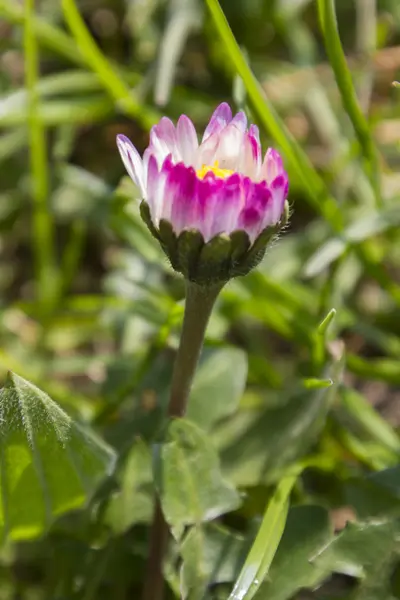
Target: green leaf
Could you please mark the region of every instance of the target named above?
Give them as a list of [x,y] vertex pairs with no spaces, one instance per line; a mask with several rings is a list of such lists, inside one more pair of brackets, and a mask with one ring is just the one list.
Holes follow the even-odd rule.
[[184,540],[181,546],[180,552],[184,562],[181,575],[183,589],[189,591],[196,589],[202,594],[207,586],[232,582],[236,577],[249,549],[249,542],[241,536],[221,527],[209,524],[198,527],[193,527]]
[[268,581],[263,584],[256,596],[257,599],[280,600],[289,600],[298,589],[305,588],[314,588],[330,572],[311,563],[309,559],[328,543],[332,536],[332,528],[330,524],[329,515],[326,509],[320,506],[305,506],[293,507],[289,512],[282,539],[270,569]]
[[145,523],[150,521],[153,510],[152,505],[151,493],[152,487],[151,456],[147,447],[141,440],[137,440],[129,453],[118,477],[120,485],[120,490],[111,497],[107,505],[104,517],[105,523],[110,525],[114,533],[121,534],[137,523]]
[[0,392],[0,486],[1,490],[0,525],[4,534],[15,540],[29,539],[41,535],[57,516],[83,505],[94,491],[98,483],[113,467],[115,460],[114,451],[93,434],[85,430],[76,423],[53,402],[48,395],[29,382],[14,374],[9,374],[5,387]]
[[368,571],[376,565],[377,561],[384,561],[392,554],[396,547],[396,537],[399,533],[399,525],[394,521],[373,521],[361,523],[348,523],[343,531],[337,536],[314,557],[312,561],[318,567],[359,578],[367,575]]
[[[192,391],[190,397],[187,413],[187,417],[204,429],[210,429],[214,423],[234,413],[237,409],[245,388],[247,375],[247,357],[244,351],[234,348],[212,349],[204,355],[196,374]],[[206,401],[212,397],[212,402]]]
[[290,476],[282,479],[277,488],[268,505],[259,531],[245,562],[228,600],[251,600],[259,589],[268,573],[270,566],[280,542],[285,525],[289,506],[289,500],[291,491],[296,481],[296,476]]
[[225,471],[236,484],[244,486],[258,485],[262,482],[276,481],[281,475],[283,469],[303,455],[315,440],[324,426],[326,417],[336,394],[337,385],[340,380],[342,367],[342,359],[331,366],[326,374],[333,380],[333,385],[313,390],[301,391],[289,396],[289,399],[281,398],[281,405],[269,407],[261,411],[257,409],[244,410],[217,429],[215,438],[222,445],[222,463]]
[[162,507],[166,520],[173,530],[174,535],[179,539],[185,526],[212,520],[225,513],[236,509],[240,503],[240,498],[236,490],[227,482],[222,477],[220,470],[218,457],[207,435],[191,422],[183,419],[177,419],[169,423],[165,439],[155,460],[155,481],[160,495]]

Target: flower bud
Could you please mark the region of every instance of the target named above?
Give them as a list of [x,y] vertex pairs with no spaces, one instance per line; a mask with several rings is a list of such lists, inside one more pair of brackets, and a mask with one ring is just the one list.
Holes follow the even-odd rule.
[[262,160],[258,129],[254,124],[247,128],[247,118],[242,111],[233,117],[229,106],[224,102],[215,110],[199,145],[193,122],[184,115],[179,118],[176,128],[166,116],[151,130],[149,147],[145,151],[142,159],[128,138],[122,135],[117,136],[117,144],[126,169],[142,194],[141,215],[151,232],[159,241],[173,268],[191,281],[204,285],[246,274],[261,261],[271,240],[288,221],[288,178],[279,153],[269,148]]

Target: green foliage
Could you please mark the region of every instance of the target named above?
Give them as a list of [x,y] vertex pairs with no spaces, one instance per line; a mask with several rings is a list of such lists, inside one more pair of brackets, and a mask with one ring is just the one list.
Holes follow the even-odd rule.
[[10,374],[5,386],[0,393],[0,428],[1,516],[0,523],[2,534],[16,540],[25,540],[40,536],[56,517],[70,510],[81,507],[93,493],[102,478],[112,469],[115,459],[113,451],[91,433],[81,428],[44,393],[30,383],[14,374]]
[[[399,91],[390,84],[400,66],[396,51],[400,38],[400,13],[397,1],[299,0],[206,0],[129,2],[0,0],[2,55],[0,63],[0,331],[0,400],[0,599],[124,600],[141,597],[155,491],[173,532],[164,566],[168,598],[195,600],[309,600],[393,600],[400,597],[400,496],[398,387],[400,380],[399,192]],[[164,113],[173,119],[188,113],[201,133],[214,107],[225,99],[259,125],[263,147],[278,146],[290,176],[291,223],[255,271],[226,285],[214,310],[185,418],[164,422],[174,358],[182,322],[184,288],[140,218],[137,191],[124,173],[115,145],[115,134],[127,133],[141,152],[147,144],[149,129]]]
[[165,518],[176,538],[180,538],[185,526],[212,520],[225,513],[236,509],[240,503],[239,495],[229,483],[223,480],[219,469],[218,458],[214,450],[208,442],[206,434],[191,422],[183,419],[179,419],[171,422],[168,426],[159,454],[155,459],[154,474],[155,484],[158,490]]

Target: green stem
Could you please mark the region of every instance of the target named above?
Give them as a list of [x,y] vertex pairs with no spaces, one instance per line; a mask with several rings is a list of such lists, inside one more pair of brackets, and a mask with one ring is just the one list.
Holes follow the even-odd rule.
[[191,282],[187,282],[185,311],[180,343],[174,366],[168,410],[168,417],[181,417],[185,412],[191,386],[202,347],[207,324],[216,299],[223,286],[219,284],[207,288]]
[[[182,417],[185,413],[192,383],[203,344],[207,324],[216,299],[224,284],[203,287],[191,282],[187,282],[186,289],[186,300],[183,324],[179,347],[175,361],[169,402],[167,411],[168,417]],[[164,582],[162,565],[168,540],[168,526],[165,521],[159,501],[157,499],[155,508],[150,537],[150,548],[142,600],[162,600],[164,596]]]

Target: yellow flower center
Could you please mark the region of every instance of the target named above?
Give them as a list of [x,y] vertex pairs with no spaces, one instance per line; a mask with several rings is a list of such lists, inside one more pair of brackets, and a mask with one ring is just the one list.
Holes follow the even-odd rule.
[[205,177],[208,172],[213,172],[216,177],[224,179],[235,172],[232,170],[226,169],[222,169],[218,167],[218,162],[216,159],[213,166],[205,165],[203,164],[201,168],[197,170],[197,176],[202,179]]

